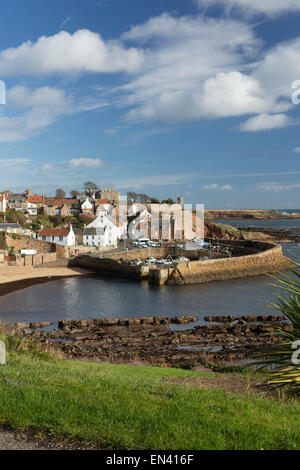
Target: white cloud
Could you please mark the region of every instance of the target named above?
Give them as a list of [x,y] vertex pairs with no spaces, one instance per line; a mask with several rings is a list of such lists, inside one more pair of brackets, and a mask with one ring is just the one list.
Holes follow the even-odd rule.
[[27,165],[31,162],[31,160],[26,158],[12,158],[8,159],[0,159],[0,167],[11,167]]
[[205,185],[204,184],[203,189],[206,190],[214,190],[231,191],[233,189],[231,185],[227,184],[220,186],[219,184],[213,183],[215,184]]
[[53,171],[55,168],[53,164],[50,163],[46,163],[41,166],[41,171],[45,172],[49,171]]
[[294,153],[300,153],[300,147],[295,147],[293,150]]
[[75,106],[72,97],[68,97],[64,91],[48,87],[43,87],[32,90],[23,86],[17,86],[7,91],[8,103],[8,110],[15,109],[23,111],[23,114],[18,114],[12,117],[3,115],[0,116],[0,142],[11,142],[23,140],[38,134],[54,123],[61,115],[70,114],[75,112]]
[[99,168],[104,166],[104,161],[98,158],[97,159],[89,158],[75,158],[77,159],[72,159],[68,162],[70,167],[75,169],[80,168]]
[[300,184],[282,184],[274,182],[269,182],[271,183],[262,183],[257,185],[257,188],[262,191],[270,191],[274,192],[287,191],[300,188]]
[[231,9],[236,8],[243,12],[247,14],[264,14],[272,16],[280,15],[280,14],[300,11],[300,0],[195,0],[199,7],[204,8],[217,5],[224,7],[226,11],[230,11]]
[[74,114],[80,112],[99,108],[106,105],[99,100],[81,100],[75,101],[72,95],[67,95],[65,91],[55,88],[47,86],[34,89],[35,90],[22,86],[15,86],[7,91],[7,110],[16,112],[14,116],[0,115],[0,142],[12,142],[24,140],[39,134],[57,121],[61,116]]
[[[292,107],[291,98],[291,83],[300,76],[300,38],[276,46],[263,54],[261,50],[262,42],[256,37],[253,27],[243,22],[226,18],[206,18],[202,15],[176,16],[165,13],[130,29],[117,40],[104,41],[100,35],[87,30],[80,30],[73,34],[62,32],[50,37],[42,37],[35,43],[27,42],[17,47],[0,52],[0,75],[32,74],[111,73],[123,71],[131,73],[133,78],[128,83],[101,93],[102,99],[80,101],[58,89],[45,86],[32,91],[19,85],[8,91],[8,106],[25,110],[23,115],[11,118],[0,115],[0,141],[19,140],[35,135],[54,123],[60,116],[99,108],[114,103],[119,108],[126,109],[124,119],[131,122],[149,121],[171,123],[203,119],[212,119],[246,115],[247,121],[239,126],[242,131],[252,132],[284,127],[291,122],[286,114]],[[114,135],[118,128],[114,126],[103,133]],[[250,0],[227,0],[246,5],[250,4]],[[258,1],[253,0],[253,5],[259,5]],[[272,0],[272,5],[281,5]],[[102,101],[109,98],[110,103]]]
[[53,109],[65,109],[72,106],[73,102],[73,98],[71,96],[67,96],[64,90],[59,89],[47,86],[37,88],[33,90],[27,87],[18,85],[7,91],[7,101],[10,106],[15,106],[22,109],[24,108],[47,107]]
[[[147,56],[146,66],[137,78],[122,88],[128,95],[123,104],[134,107],[126,116],[129,121],[144,119],[160,120],[170,122],[226,114],[229,107],[233,115],[243,112],[247,103],[241,102],[239,111],[236,98],[240,89],[244,100],[250,94],[248,102],[254,99],[250,112],[258,107],[262,109],[272,105],[272,101],[264,103],[264,92],[255,78],[250,78],[237,71],[246,58],[251,57],[258,49],[260,42],[255,36],[250,26],[237,21],[220,19],[205,18],[198,16],[175,17],[168,14],[164,14],[132,29],[123,35],[123,39],[148,43],[151,51]],[[221,110],[223,102],[219,107],[216,99],[227,94],[228,88],[232,98],[224,111]],[[235,86],[240,87],[234,91]]]
[[78,30],[74,34],[70,34],[66,31],[62,31],[55,35],[47,37],[42,35],[36,42],[27,41],[15,48],[9,48],[0,52],[0,76],[4,77],[10,75],[34,75],[70,73],[98,73],[121,72],[119,71],[132,72],[137,71],[141,66],[143,62],[143,54],[141,50],[133,47],[125,48],[119,41],[115,40],[104,41],[99,34],[86,30]]
[[118,128],[108,128],[103,131],[103,132],[108,135],[114,135],[118,132]]
[[242,123],[240,127],[242,131],[250,132],[265,131],[265,130],[278,129],[286,126],[291,122],[288,116],[284,114],[276,114],[274,115],[262,114],[257,116],[250,118],[246,121]]
[[204,185],[203,188],[205,190],[216,190],[220,187],[219,186],[218,184],[212,184],[208,185]]
[[[124,86],[122,90],[129,95],[123,97],[123,105],[132,108],[125,114],[125,119],[131,122],[151,120],[172,123],[183,121],[246,115],[277,115],[288,111],[292,106],[290,98],[292,81],[295,77],[295,63],[297,56],[300,70],[300,48],[298,43],[283,46],[283,50],[274,49],[266,53],[259,62],[252,61],[259,49],[260,44],[249,25],[229,19],[214,19],[197,16],[174,17],[168,14],[164,14],[141,25],[136,26],[122,36],[123,40],[143,42],[150,49],[144,68],[133,81]],[[280,55],[284,56],[286,67],[280,72],[281,61]],[[291,46],[295,54],[290,58],[289,53]],[[277,116],[272,119],[273,123],[280,120]]]
[[39,110],[32,110],[19,117],[0,117],[0,142],[15,142],[27,139],[38,134],[49,126],[55,122],[55,117],[49,114],[45,114]]

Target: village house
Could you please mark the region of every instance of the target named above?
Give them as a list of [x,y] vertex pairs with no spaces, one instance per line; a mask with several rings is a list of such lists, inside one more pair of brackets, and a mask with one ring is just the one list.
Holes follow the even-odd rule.
[[75,244],[76,246],[83,245],[83,231],[85,231],[81,228],[73,228],[73,229],[75,236]]
[[85,228],[83,236],[83,244],[87,246],[104,247],[108,246],[117,247],[118,241],[121,237],[120,224],[116,221],[112,220],[114,219],[104,211],[101,211],[95,220]]
[[95,200],[105,199],[109,202],[107,203],[114,205],[114,206],[118,206],[120,202],[120,192],[118,192],[112,189],[104,189],[100,190],[98,189],[94,190],[88,189],[87,188],[86,195],[91,197]]
[[94,203],[95,205],[95,211],[96,215],[103,211],[107,213],[108,213],[112,214],[114,207],[113,205],[109,203],[107,199],[95,199]]
[[71,216],[78,216],[81,210],[80,201],[76,199],[66,199],[48,198],[44,198],[44,213],[49,216],[60,216],[64,217]]
[[[134,205],[129,208],[128,215],[129,215],[128,220],[128,232],[129,236],[133,239],[146,238],[151,238],[151,226],[152,215],[148,211],[143,205]],[[157,233],[157,237],[152,236],[152,238],[158,238],[158,232]]]
[[73,230],[72,225],[68,228],[44,228],[39,232],[38,236],[38,240],[43,241],[49,242],[60,245],[69,246],[75,246],[75,234]]
[[9,197],[8,204],[8,208],[18,211],[26,212],[27,210],[27,200],[25,195],[23,194],[10,194]]
[[37,205],[34,203],[28,202],[27,200],[27,212],[31,215],[37,215],[38,210],[37,209]]
[[84,215],[88,215],[92,216],[94,213],[94,202],[91,202],[89,198],[87,196],[85,200],[81,205],[81,210]]
[[11,233],[15,234],[22,233],[22,229],[21,228],[18,224],[14,223],[0,223],[0,231],[3,232]]
[[120,192],[118,192],[112,189],[105,189],[101,190],[95,194],[95,199],[105,199],[111,204],[115,206],[118,206],[120,202]]
[[42,208],[44,204],[44,196],[38,195],[37,195],[30,193],[27,197],[27,203],[31,204],[35,204],[35,205],[38,210]]

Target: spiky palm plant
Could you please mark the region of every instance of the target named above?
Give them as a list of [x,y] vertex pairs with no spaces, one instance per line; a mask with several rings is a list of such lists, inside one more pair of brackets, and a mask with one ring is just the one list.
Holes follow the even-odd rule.
[[284,291],[283,295],[277,297],[276,302],[270,306],[280,311],[290,321],[290,325],[286,328],[278,326],[272,326],[272,335],[282,338],[282,342],[263,348],[262,353],[264,357],[261,363],[263,368],[267,368],[269,376],[267,382],[270,386],[283,388],[300,396],[300,351],[300,327],[300,263],[290,260],[294,268],[288,273],[282,275],[282,278],[276,278],[277,284],[272,284]]

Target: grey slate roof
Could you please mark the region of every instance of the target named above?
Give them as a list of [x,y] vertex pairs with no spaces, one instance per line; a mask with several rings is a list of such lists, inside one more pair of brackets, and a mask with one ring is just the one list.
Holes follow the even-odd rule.
[[102,228],[86,228],[84,231],[84,235],[90,235],[94,236],[99,235],[104,235],[105,230]]
[[14,229],[20,229],[20,226],[18,224],[14,223],[0,223],[0,230],[4,230],[9,228]]

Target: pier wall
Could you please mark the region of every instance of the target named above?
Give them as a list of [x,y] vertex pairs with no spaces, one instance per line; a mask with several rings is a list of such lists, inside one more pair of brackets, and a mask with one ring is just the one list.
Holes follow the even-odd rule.
[[[277,245],[270,242],[234,240],[230,241],[214,240],[214,243],[225,243],[232,248],[233,256],[228,258],[213,252],[214,259],[200,259],[208,252],[199,252],[198,250],[188,251],[176,248],[150,248],[150,254],[148,249],[141,249],[98,256],[80,255],[73,258],[69,261],[69,266],[77,266],[85,268],[97,274],[140,280],[148,278],[150,285],[172,285],[202,283],[259,275],[284,271],[288,266],[288,262],[283,255],[281,245]],[[187,262],[177,263],[177,265],[166,268],[162,267],[129,265],[123,262],[139,259],[144,260],[150,256],[159,259],[169,256],[175,257],[184,256],[191,259]]]
[[282,247],[271,243],[257,242],[250,242],[256,245],[257,250],[263,250],[258,253],[235,257],[219,259],[214,259],[199,261],[193,261],[185,263],[181,263],[176,267],[172,267],[168,269],[151,268],[149,272],[149,283],[155,285],[178,285],[199,283],[203,283],[260,275],[271,273],[279,272],[287,269],[289,264],[282,252]]
[[122,277],[131,279],[140,280],[148,277],[149,273],[149,266],[141,266],[122,264],[117,262],[108,262],[98,257],[90,256],[79,256],[69,261],[69,267],[78,266],[90,270],[95,273],[99,275],[109,275],[115,277]]
[[162,247],[160,248],[134,249],[132,250],[110,254],[103,254],[103,257],[105,257],[116,260],[123,259],[126,261],[131,261],[139,259],[144,260],[150,257],[161,259],[165,258],[170,255],[173,257],[185,256],[190,258],[192,260],[199,260],[199,250],[193,250],[187,251],[180,248],[172,248]]

